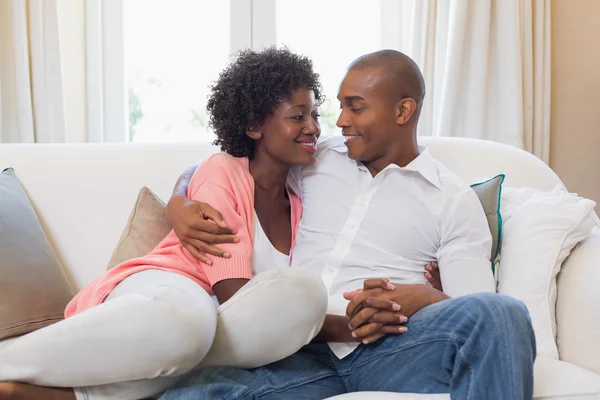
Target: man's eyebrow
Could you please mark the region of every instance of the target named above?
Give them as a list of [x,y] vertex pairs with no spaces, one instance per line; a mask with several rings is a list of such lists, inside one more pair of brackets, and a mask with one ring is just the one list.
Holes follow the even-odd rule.
[[345,96],[344,99],[345,101],[350,102],[357,101],[361,101],[365,100],[365,99],[359,96]]

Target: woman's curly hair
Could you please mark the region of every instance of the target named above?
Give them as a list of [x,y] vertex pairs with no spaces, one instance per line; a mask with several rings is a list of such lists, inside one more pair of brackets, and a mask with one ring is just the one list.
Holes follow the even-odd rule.
[[209,124],[217,136],[214,144],[220,146],[222,150],[236,157],[252,157],[255,149],[255,141],[246,135],[246,129],[264,123],[267,117],[271,116],[280,103],[291,97],[294,89],[305,88],[313,91],[318,105],[325,101],[318,75],[313,70],[312,61],[307,57],[296,54],[285,48],[278,49],[271,47],[261,51],[245,50],[238,53],[237,59],[221,72],[217,81],[210,87],[211,91],[207,105],[207,110],[210,116]]

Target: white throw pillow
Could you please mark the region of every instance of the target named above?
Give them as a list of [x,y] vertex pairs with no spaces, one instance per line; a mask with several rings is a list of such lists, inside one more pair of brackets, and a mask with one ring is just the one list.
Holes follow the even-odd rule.
[[558,359],[558,352],[556,344],[556,325],[555,308],[557,291],[556,278],[563,262],[577,244],[589,236],[591,230],[596,223],[596,217],[594,212],[595,202],[567,192],[561,186],[557,186],[552,192],[545,192],[529,189],[521,189],[505,188],[503,195],[504,209],[503,213],[504,221],[499,276],[498,293],[512,296],[524,302],[531,316],[536,338],[538,355]]

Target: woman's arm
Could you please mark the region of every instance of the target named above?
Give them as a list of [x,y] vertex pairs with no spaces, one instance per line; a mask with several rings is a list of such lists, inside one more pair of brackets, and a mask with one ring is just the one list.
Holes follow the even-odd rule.
[[[226,243],[219,245],[220,249],[226,256],[225,258],[209,255],[205,256],[210,259],[210,263],[198,261],[191,257],[188,258],[197,262],[197,268],[202,271],[208,285],[212,287],[220,303],[224,303],[246,283],[252,278],[251,261],[252,257],[254,212],[249,195],[252,190],[251,180],[247,179],[247,174],[235,159],[224,154],[217,154],[198,167],[191,178],[187,191],[188,201],[195,203],[207,203],[214,204],[220,209],[222,217],[228,224],[231,229],[237,231],[238,243]],[[214,222],[206,219],[205,223],[217,226]]]
[[188,189],[194,173],[198,167],[198,164],[186,169],[178,179],[166,208],[166,214],[171,223],[175,233],[186,249],[201,262],[212,265],[212,260],[207,255],[228,258],[229,254],[221,248],[214,246],[215,244],[232,243],[238,243],[240,239],[235,236],[237,232],[226,224],[221,213],[206,203],[192,200],[188,198]]
[[213,286],[213,290],[219,302],[219,304],[223,304],[227,301],[249,281],[248,279],[227,279],[217,283]]
[[351,342],[357,342],[361,340],[361,338],[354,338],[348,324],[349,320],[344,316],[342,316],[327,314],[321,331],[317,334],[313,340],[315,342],[342,342],[346,343]]

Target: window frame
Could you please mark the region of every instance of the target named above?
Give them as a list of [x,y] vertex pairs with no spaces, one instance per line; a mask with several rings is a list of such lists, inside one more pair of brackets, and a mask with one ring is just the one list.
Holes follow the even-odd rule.
[[[86,36],[86,71],[87,129],[89,142],[129,142],[128,125],[129,106],[127,96],[127,83],[125,75],[124,14],[124,0],[85,0]],[[276,30],[276,0],[230,0],[230,23],[231,28],[230,51],[232,55],[241,50],[248,48],[259,50],[277,43]],[[401,15],[402,2],[415,0],[381,0],[382,14],[381,28],[382,46],[388,48],[399,48],[404,39],[397,22],[401,17],[403,21],[411,16]]]

